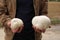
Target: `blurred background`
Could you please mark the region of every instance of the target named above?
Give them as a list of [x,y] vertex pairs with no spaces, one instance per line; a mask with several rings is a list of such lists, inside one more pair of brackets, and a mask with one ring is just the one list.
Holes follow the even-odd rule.
[[48,16],[51,18],[52,24],[60,24],[60,0],[48,0]]

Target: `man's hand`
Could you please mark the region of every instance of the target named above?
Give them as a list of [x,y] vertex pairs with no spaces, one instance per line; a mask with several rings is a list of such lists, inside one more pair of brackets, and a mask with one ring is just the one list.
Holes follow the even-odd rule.
[[36,32],[41,33],[45,33],[46,29],[40,29],[36,27],[33,26],[33,28],[35,31]]
[[[22,26],[18,28],[13,30],[13,29],[10,30],[14,33],[18,32],[17,33],[21,32],[24,26],[22,24]],[[7,24],[8,27],[11,28],[11,21],[8,21]]]
[[11,29],[13,33],[20,33],[22,31],[23,27],[24,26],[22,26],[18,28],[13,30],[14,29]]
[[[40,29],[35,26],[33,26],[33,28],[35,31],[36,32],[41,33],[45,33],[46,29]],[[47,27],[50,28],[51,28],[51,26]]]

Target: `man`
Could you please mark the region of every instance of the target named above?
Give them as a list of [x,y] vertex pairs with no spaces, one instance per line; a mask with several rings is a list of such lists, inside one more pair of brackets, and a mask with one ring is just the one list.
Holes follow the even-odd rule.
[[[47,15],[47,8],[48,10],[47,5],[48,7],[47,3],[48,5],[47,0],[0,0],[0,24],[1,22],[2,26],[6,27],[5,28],[6,37],[5,35],[6,39],[4,40],[12,40],[12,37],[13,39],[14,40],[41,40],[41,33],[38,29],[34,29],[37,31],[39,31],[39,33],[35,33],[35,32],[33,28],[32,27],[31,21],[34,16],[41,15]],[[24,23],[24,27],[21,31],[20,33],[15,33],[14,37],[11,36],[13,35],[13,34],[10,28],[9,29],[10,24],[9,26],[10,22],[10,20],[13,18],[21,18],[22,19]],[[36,36],[35,37],[35,35],[36,35]]]

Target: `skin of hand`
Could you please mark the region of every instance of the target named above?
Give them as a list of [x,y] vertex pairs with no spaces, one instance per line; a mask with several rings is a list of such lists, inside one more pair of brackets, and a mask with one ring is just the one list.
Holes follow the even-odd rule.
[[[14,33],[20,33],[22,30],[24,26],[24,25],[18,28],[13,30],[13,29],[10,30]],[[11,28],[11,21],[8,21],[7,24],[8,27]]]
[[[36,32],[41,33],[45,33],[46,29],[41,29],[37,28],[34,26],[32,26],[35,31]],[[48,27],[51,28],[51,26]]]

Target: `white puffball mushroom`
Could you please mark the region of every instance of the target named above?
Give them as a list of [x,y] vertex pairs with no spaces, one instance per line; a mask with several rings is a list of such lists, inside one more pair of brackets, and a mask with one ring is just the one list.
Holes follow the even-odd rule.
[[15,30],[16,29],[23,26],[23,21],[21,19],[17,18],[13,18],[11,21],[11,29]]
[[40,15],[42,16],[37,16],[33,17],[32,21],[32,25],[37,28],[42,29],[40,30],[48,28],[50,26],[51,22],[50,18],[44,15]]

